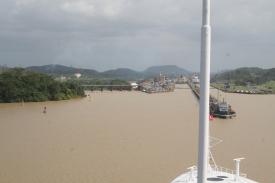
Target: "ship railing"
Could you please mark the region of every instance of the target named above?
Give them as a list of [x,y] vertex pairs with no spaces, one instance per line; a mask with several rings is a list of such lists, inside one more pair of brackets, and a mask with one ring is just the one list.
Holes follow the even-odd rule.
[[[232,177],[229,178],[235,178],[236,174],[236,170],[234,170],[220,166],[217,166],[211,165],[211,168],[208,173],[213,174],[214,176],[218,175],[219,176],[224,176],[224,173],[226,173]],[[172,182],[174,183],[189,183],[195,180],[195,179],[197,175],[197,168],[195,165],[193,168],[192,166],[192,170],[186,172],[185,175],[186,176],[181,177],[180,180],[176,180]],[[240,173],[240,177],[242,177],[246,178],[248,174]]]
[[197,176],[197,168],[198,167],[195,166],[191,167],[192,170],[186,172],[184,176],[180,177],[180,180],[174,180],[173,183],[187,183],[194,182]]
[[[222,174],[222,172],[225,172],[233,176],[237,175],[236,174],[236,170],[229,169],[224,167],[218,166],[213,166],[215,167],[211,167],[214,171]],[[246,178],[247,176],[248,175],[244,173],[240,173],[240,176]]]

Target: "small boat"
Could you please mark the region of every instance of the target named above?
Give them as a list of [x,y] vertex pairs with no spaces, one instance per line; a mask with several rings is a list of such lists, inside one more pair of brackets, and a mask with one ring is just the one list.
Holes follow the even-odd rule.
[[220,102],[210,103],[210,114],[214,116],[214,117],[225,118],[229,118],[236,117],[236,113],[227,102],[224,101]]

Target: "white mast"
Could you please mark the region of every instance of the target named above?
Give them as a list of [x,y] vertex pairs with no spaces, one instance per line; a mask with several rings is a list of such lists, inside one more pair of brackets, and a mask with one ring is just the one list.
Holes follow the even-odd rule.
[[[215,168],[210,168],[210,159],[212,159],[212,155],[209,150],[210,146],[209,129],[209,109],[210,87],[210,63],[211,41],[211,37],[210,14],[210,0],[203,0],[203,10],[201,34],[201,54],[200,77],[200,100],[199,123],[199,137],[198,164],[198,168],[194,167],[189,168],[188,172],[182,174],[172,181],[172,183],[180,183],[178,182],[187,183],[206,183],[211,181],[214,182],[219,182],[219,181],[231,183],[258,183],[254,181],[249,179],[248,179],[240,173],[240,162],[242,158],[235,159],[236,165],[236,174],[230,173],[221,169],[214,163]],[[212,177],[207,177],[207,175],[210,176]]]
[[210,77],[210,61],[211,39],[210,13],[210,0],[203,0],[203,10],[201,34],[201,53],[200,76],[200,95],[199,130],[199,141],[198,164],[198,183],[207,183],[207,175],[209,163],[209,97],[210,91],[209,93]]

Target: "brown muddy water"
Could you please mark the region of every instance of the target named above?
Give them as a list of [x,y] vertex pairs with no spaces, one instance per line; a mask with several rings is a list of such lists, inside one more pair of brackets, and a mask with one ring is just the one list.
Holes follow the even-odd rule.
[[[189,89],[181,89],[172,93],[154,94],[150,95],[138,92],[101,92],[92,93],[90,98],[58,102],[15,104],[0,104],[0,183],[168,183],[177,176],[196,163],[197,151],[198,102]],[[237,112],[237,118],[230,120],[215,119],[211,124],[211,135],[224,141],[212,150],[217,163],[222,166],[234,169],[233,159],[237,157],[246,157],[241,166],[242,172],[247,173],[248,177],[260,182],[269,183],[275,183],[275,95],[252,95],[222,94]],[[47,113],[43,114],[43,106],[47,106]]]

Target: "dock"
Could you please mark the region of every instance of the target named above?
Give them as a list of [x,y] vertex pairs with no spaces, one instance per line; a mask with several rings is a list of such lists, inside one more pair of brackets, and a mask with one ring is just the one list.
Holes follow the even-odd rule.
[[190,88],[197,99],[200,99],[199,91],[200,89],[198,85],[193,83],[190,81],[188,81],[187,84]]

